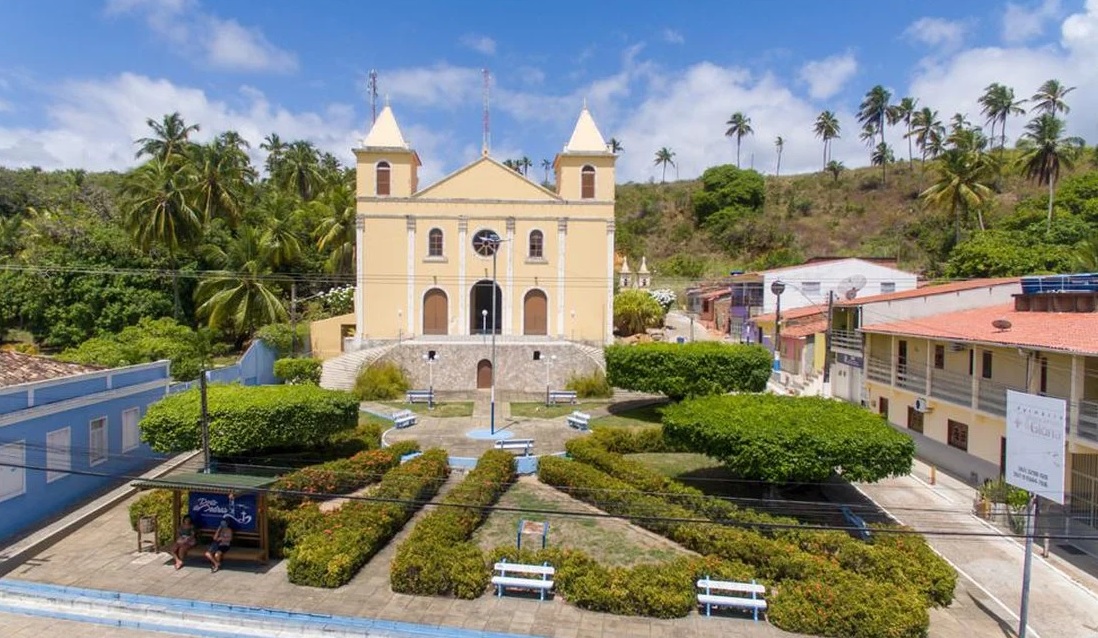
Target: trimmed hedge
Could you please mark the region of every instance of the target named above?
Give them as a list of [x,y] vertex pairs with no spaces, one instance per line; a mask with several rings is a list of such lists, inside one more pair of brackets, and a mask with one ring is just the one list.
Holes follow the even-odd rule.
[[759,345],[725,344],[718,342],[696,342],[686,344],[660,343],[633,345],[611,345],[604,349],[608,381],[614,387],[644,392],[661,393],[675,400],[692,397],[733,392],[762,392],[771,373],[772,360],[769,351]]
[[850,481],[873,481],[910,472],[915,451],[914,441],[908,436],[891,428],[881,417],[855,405],[818,397],[792,397],[766,394],[705,397],[667,407],[663,412],[664,436],[669,443],[719,459],[742,476],[769,482],[823,482],[838,470]]
[[396,534],[419,508],[433,497],[449,474],[447,453],[440,449],[433,449],[404,464],[389,470],[372,493],[370,501],[352,500],[330,514],[320,513],[318,507],[310,505],[297,510],[288,527],[285,541],[288,548],[287,575],[293,584],[332,588],[340,587],[350,581],[362,566]]
[[[295,447],[312,447],[324,444],[337,432],[355,427],[358,421],[359,403],[350,393],[326,390],[313,385],[262,386],[214,385],[208,389],[208,408],[210,424],[210,449],[216,455],[237,455],[272,449]],[[172,453],[195,449],[201,445],[199,390],[193,390],[169,396],[152,405],[140,423],[143,438],[157,452]]]
[[[487,507],[493,505],[512,483],[515,476],[514,456],[508,451],[490,450],[480,457],[476,466],[443,500],[443,505],[419,520],[409,536],[399,547],[390,567],[390,581],[393,592],[424,595],[453,595],[459,598],[471,599],[481,596],[490,581],[491,571],[479,547],[468,541],[488,513]],[[469,505],[473,507],[448,507],[444,505]]]
[[406,371],[395,362],[381,361],[361,369],[357,375],[353,391],[354,396],[363,401],[394,400],[401,398],[407,390],[411,389],[411,383]]
[[[173,527],[172,502],[172,490],[162,489],[153,489],[141,495],[129,506],[128,511],[131,528],[136,532],[138,528],[138,522],[141,517],[152,516],[156,518],[158,523],[157,534],[157,540],[161,546],[169,546],[174,542],[176,531]],[[188,500],[188,491],[182,491],[181,498],[180,516],[186,513]]]
[[592,433],[590,438],[608,451],[620,454],[661,453],[676,452],[680,451],[672,446],[665,440],[661,426],[639,427],[607,426],[595,421],[592,425]]
[[270,488],[276,492],[287,491],[299,494],[278,493],[273,496],[280,501],[279,507],[295,506],[307,498],[321,501],[358,490],[381,480],[385,472],[399,464],[402,456],[420,450],[416,441],[403,441],[386,448],[360,452],[349,458],[340,459],[306,467],[281,477]]
[[274,374],[286,384],[301,384],[306,383],[319,384],[322,370],[322,364],[320,360],[312,358],[283,358],[275,361],[273,368]]

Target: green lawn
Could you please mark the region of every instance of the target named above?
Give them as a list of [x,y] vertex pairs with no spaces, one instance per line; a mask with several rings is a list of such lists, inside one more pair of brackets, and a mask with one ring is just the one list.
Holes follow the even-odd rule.
[[474,407],[474,402],[457,402],[435,403],[433,409],[429,409],[427,403],[419,403],[409,404],[404,402],[393,401],[383,403],[396,411],[405,409],[413,411],[417,414],[441,418],[456,417],[467,417],[472,416]]
[[542,402],[512,402],[510,405],[512,417],[516,417],[550,419],[570,414],[577,409],[581,411],[604,406],[608,404],[608,400],[586,400],[573,405],[564,403],[548,407]]
[[595,419],[592,422],[592,426],[602,425],[607,426],[641,427],[661,424],[661,413],[663,405],[650,405],[642,407],[628,410]]

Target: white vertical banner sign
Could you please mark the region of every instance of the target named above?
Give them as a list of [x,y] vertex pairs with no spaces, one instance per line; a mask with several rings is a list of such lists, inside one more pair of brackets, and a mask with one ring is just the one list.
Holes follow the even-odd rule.
[[1006,413],[1006,435],[1007,441],[1005,477],[1008,483],[1059,504],[1064,504],[1065,448],[1067,417],[1067,405],[1064,399],[1048,397],[1008,390]]

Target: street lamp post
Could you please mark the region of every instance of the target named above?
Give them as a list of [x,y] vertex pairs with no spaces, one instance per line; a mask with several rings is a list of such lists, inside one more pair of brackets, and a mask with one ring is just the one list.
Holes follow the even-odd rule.
[[780,374],[781,368],[781,343],[780,339],[781,319],[781,296],[787,286],[781,280],[775,280],[770,287],[771,291],[776,297],[775,330],[775,335],[774,364],[773,368],[775,372]]
[[492,233],[489,240],[492,246],[492,274],[491,307],[493,323],[491,333],[491,347],[490,352],[491,374],[490,405],[490,434],[494,437],[496,416],[496,381],[497,375],[495,353],[496,355],[496,334],[498,326],[497,291],[497,264],[498,250],[502,240],[497,233]]
[[487,331],[487,322],[488,310],[483,308],[481,312],[482,316],[482,339],[486,339]]
[[429,383],[428,406],[428,410],[433,410],[433,368],[439,357],[438,357],[437,353],[433,356],[426,354],[422,355],[425,362],[426,362],[429,372]]

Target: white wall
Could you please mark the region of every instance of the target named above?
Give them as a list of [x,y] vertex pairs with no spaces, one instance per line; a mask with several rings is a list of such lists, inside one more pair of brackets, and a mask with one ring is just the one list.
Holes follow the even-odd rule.
[[[808,264],[807,265],[763,273],[764,289],[763,314],[776,312],[776,297],[770,290],[771,283],[779,279],[786,284],[786,289],[782,296],[781,303],[783,310],[815,305],[826,306],[828,291],[835,291],[840,299],[843,292],[839,285],[845,278],[858,274],[866,277],[866,284],[859,293],[860,297],[881,294],[881,283],[894,282],[896,292],[914,289],[917,285],[917,275],[854,258]],[[819,282],[819,291],[806,290],[805,284]]]
[[[1014,282],[1001,284],[943,294],[936,294],[919,297],[867,303],[861,306],[861,326],[888,323],[977,308],[1004,304],[1012,302],[1012,295],[1021,293],[1020,282]],[[786,303],[783,294],[783,309]]]

